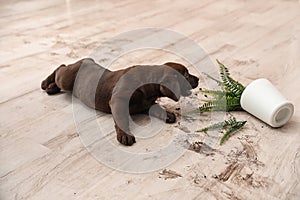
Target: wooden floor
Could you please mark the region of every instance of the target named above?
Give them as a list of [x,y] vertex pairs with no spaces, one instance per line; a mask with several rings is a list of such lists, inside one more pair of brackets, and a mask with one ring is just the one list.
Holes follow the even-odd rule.
[[[159,0],[149,1],[127,0],[123,1],[111,0],[67,0],[37,1],[14,0],[0,2],[0,128],[0,200],[24,199],[195,199],[300,199],[300,96],[299,91],[300,79],[300,2],[295,0],[252,1],[230,0],[205,0],[199,1]],[[290,100],[295,104],[295,114],[288,124],[278,129],[273,129],[246,113],[231,113],[241,119],[249,120],[246,127],[231,138],[223,146],[214,145],[211,150],[197,152],[197,146],[187,151],[179,159],[162,169],[147,173],[128,173],[115,170],[96,160],[83,145],[74,122],[71,96],[67,94],[48,96],[40,88],[40,82],[53,70],[62,63],[67,64],[90,55],[92,51],[110,38],[123,32],[145,27],[165,28],[185,35],[196,42],[206,50],[212,60],[219,59],[229,67],[233,76],[245,85],[257,78],[264,77],[272,81],[277,88]],[[182,60],[176,56],[156,50],[147,50],[123,56],[113,65],[117,68],[123,68],[131,65],[145,63],[157,64],[172,60],[178,61]],[[199,128],[209,123],[208,116],[199,116],[196,121],[191,121],[189,126],[182,127],[179,122],[173,125],[165,125],[167,130],[182,130],[193,136],[194,131],[185,130],[196,124]],[[151,148],[148,143],[138,139],[136,145],[125,149],[132,151]],[[100,120],[106,120],[113,135],[113,123],[110,115],[104,115]],[[171,138],[172,134],[163,131],[157,136],[163,143],[164,138]],[[203,135],[195,136],[200,142],[198,148],[206,146]],[[124,148],[117,145],[114,135],[109,139],[119,148]],[[194,97],[185,98],[181,101],[193,101]],[[178,105],[174,104],[165,106],[173,109]]]

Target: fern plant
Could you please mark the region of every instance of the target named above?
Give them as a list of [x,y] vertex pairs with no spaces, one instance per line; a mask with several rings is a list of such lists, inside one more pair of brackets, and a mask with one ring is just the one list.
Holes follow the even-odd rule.
[[201,129],[196,132],[205,132],[210,130],[221,129],[225,129],[226,131],[220,140],[220,145],[221,145],[231,136],[243,127],[247,121],[237,121],[235,117],[231,117],[229,120],[225,120],[225,121],[213,124],[207,127]]
[[[216,111],[239,111],[243,110],[240,104],[240,99],[243,92],[245,88],[242,84],[230,77],[229,69],[223,65],[218,59],[217,61],[219,66],[219,70],[221,78],[221,80],[217,80],[217,79],[207,74],[205,74],[207,77],[215,81],[220,87],[221,85],[222,90],[217,90],[199,89],[205,96],[209,95],[213,98],[206,100],[202,100],[206,103],[199,107],[199,112]],[[215,129],[226,129],[226,131],[220,140],[220,144],[223,144],[225,140],[226,140],[232,135],[243,127],[247,121],[237,121],[235,117],[231,117],[230,119],[212,125],[199,130],[196,132],[204,132]]]
[[242,84],[230,77],[230,74],[228,68],[223,65],[218,59],[217,62],[219,66],[219,70],[222,81],[218,80],[215,78],[207,74],[205,74],[207,77],[217,82],[220,87],[221,85],[222,89],[223,90],[214,90],[200,89],[201,92],[207,96],[208,95],[212,96],[214,98],[210,100],[204,100],[205,102],[202,106],[198,107],[200,112],[215,111],[238,111],[243,110],[240,104],[240,99],[243,92],[245,88]]

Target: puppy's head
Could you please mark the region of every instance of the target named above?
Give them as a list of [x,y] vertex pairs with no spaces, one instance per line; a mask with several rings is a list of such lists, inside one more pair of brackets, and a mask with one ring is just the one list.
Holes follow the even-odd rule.
[[199,85],[198,84],[199,79],[195,76],[191,75],[188,71],[186,67],[178,63],[175,63],[169,62],[164,64],[164,65],[169,67],[173,70],[170,70],[165,78],[165,83],[169,84],[165,86],[167,86],[168,87],[163,86],[162,85],[160,89],[162,94],[176,101],[178,101],[181,95],[182,96],[188,96],[192,93],[191,92],[190,90],[195,88]]

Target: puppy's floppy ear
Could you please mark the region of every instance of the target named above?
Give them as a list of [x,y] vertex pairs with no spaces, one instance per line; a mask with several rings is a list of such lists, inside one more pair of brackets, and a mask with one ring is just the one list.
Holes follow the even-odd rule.
[[173,62],[168,62],[163,64],[173,68],[180,68],[184,67],[182,64]]
[[168,63],[163,64],[170,67],[175,70],[176,70],[180,73],[183,74],[187,69],[185,66],[179,63],[170,62],[166,62]]
[[180,85],[177,76],[173,75],[169,75],[168,77],[167,75],[161,83],[160,86],[160,91],[163,96],[173,99],[174,101],[178,101],[180,97],[181,92],[180,87]]

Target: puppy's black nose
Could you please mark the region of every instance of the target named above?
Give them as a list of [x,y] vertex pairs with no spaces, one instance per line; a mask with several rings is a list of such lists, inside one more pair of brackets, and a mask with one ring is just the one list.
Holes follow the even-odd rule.
[[195,76],[191,75],[190,78],[190,80],[189,81],[193,89],[197,87],[198,86],[199,78]]

